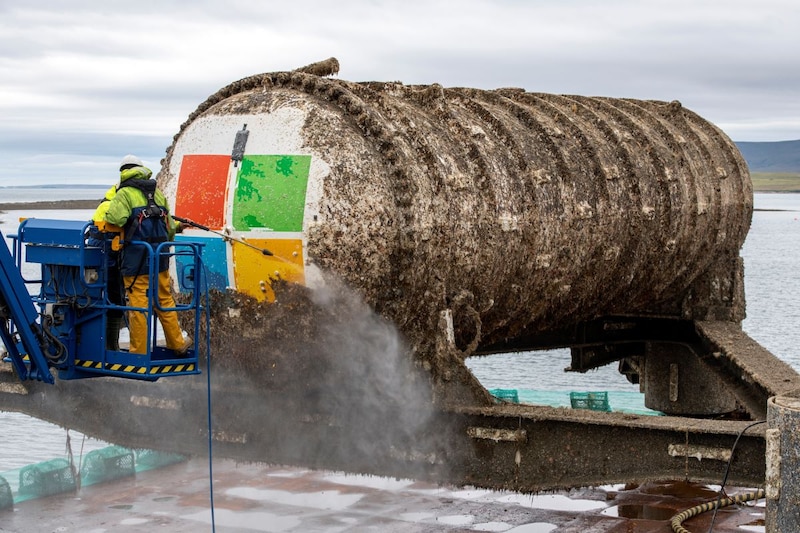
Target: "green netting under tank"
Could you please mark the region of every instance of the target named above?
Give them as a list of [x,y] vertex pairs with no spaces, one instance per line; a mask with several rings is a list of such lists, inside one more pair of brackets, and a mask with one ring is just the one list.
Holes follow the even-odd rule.
[[[89,452],[75,462],[76,466],[80,465],[80,485],[89,485],[122,478],[136,473],[167,466],[185,461],[189,458],[182,454],[145,449],[130,449],[120,446],[112,445],[105,448]],[[68,461],[62,457],[3,473],[19,479],[19,484],[15,486],[0,476],[0,509],[3,509],[4,495],[10,493],[11,504],[58,493],[77,490],[78,486],[77,471],[73,472]]]
[[187,460],[187,456],[181,454],[170,452],[165,452],[147,449],[135,449],[136,465],[136,471],[139,472],[166,466]]
[[89,485],[121,478],[134,475],[136,471],[133,452],[126,448],[118,446],[110,446],[105,448],[92,451],[85,455],[82,460],[81,473],[81,481],[82,485]]
[[4,509],[13,506],[14,498],[10,486],[8,482],[4,477],[0,476],[0,509]]
[[76,479],[74,473],[67,460],[58,458],[24,467],[20,470],[18,494],[21,498],[40,497],[76,490]]

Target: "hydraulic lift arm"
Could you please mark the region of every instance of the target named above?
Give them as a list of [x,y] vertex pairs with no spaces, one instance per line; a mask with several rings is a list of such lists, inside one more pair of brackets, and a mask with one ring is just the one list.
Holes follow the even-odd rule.
[[6,243],[0,232],[0,284],[0,335],[16,372],[21,380],[33,379],[53,384],[54,379],[50,372],[46,354],[48,350],[47,340],[37,320],[39,316],[29,295],[26,286]]

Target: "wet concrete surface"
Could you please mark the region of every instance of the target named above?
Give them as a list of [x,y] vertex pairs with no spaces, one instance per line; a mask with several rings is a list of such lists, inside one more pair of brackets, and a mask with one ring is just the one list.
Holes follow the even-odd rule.
[[[712,488],[678,482],[652,483],[635,486],[617,485],[535,495],[443,486],[418,481],[251,464],[222,460],[214,462],[214,524],[218,532],[391,532],[480,531],[522,533],[564,532],[601,533],[625,533],[670,532],[670,516],[717,497]],[[109,531],[140,532],[162,531],[177,532],[212,531],[208,462],[199,458],[157,470],[138,473],[135,477],[81,488],[77,494],[58,495],[19,503],[12,509],[0,511],[0,532],[103,533]],[[755,504],[721,509],[716,516],[713,532],[764,532],[764,500]],[[706,513],[683,523],[691,531],[708,531],[712,513]],[[726,493],[733,495],[740,490],[729,488]]]

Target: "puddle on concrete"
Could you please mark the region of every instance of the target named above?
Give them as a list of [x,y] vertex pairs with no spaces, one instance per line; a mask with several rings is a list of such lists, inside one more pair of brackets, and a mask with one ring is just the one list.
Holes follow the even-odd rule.
[[279,470],[273,471],[268,474],[269,477],[288,478],[299,478],[304,476],[310,471],[297,468],[296,470],[292,469],[288,470]]
[[263,489],[257,489],[245,487],[239,487],[226,490],[226,495],[258,501],[265,501],[287,505],[312,508],[323,510],[344,510],[355,504],[363,498],[364,494],[343,494],[338,491],[323,491],[308,493],[295,493],[286,491]]
[[506,533],[549,533],[557,529],[558,526],[548,523],[541,523],[534,523],[522,525],[508,530],[507,529]]
[[117,504],[119,505],[115,505],[109,506],[109,508],[114,509],[128,510],[133,508],[133,504]]
[[494,491],[479,489],[469,489],[465,490],[454,490],[449,492],[449,495],[454,498],[472,500],[485,497],[487,496],[491,496],[498,493]]
[[[269,533],[283,532],[300,526],[301,522],[300,518],[289,516],[282,516],[265,512],[249,512],[233,511],[225,509],[215,509],[215,526],[238,528]],[[181,516],[180,518],[211,524],[211,515],[210,510],[205,510],[195,513]]]
[[474,524],[471,529],[475,531],[490,532],[506,532],[512,528],[510,524],[503,522],[487,522],[483,523]]
[[336,473],[331,475],[326,475],[321,479],[337,484],[350,486],[365,487],[380,490],[389,490],[394,491],[406,488],[416,483],[414,480],[406,479],[396,479],[387,477],[353,474]]
[[406,513],[399,514],[401,520],[409,522],[421,522],[433,519],[435,518],[435,514],[430,512],[410,512]]
[[719,492],[719,488],[712,486],[705,486],[683,482],[676,482],[672,483],[649,483],[641,485],[638,490],[644,494],[671,496],[682,499],[712,499],[718,496]]
[[453,526],[466,526],[471,525],[474,521],[474,516],[470,515],[450,515],[446,516],[440,516],[435,519],[439,523],[448,525]]
[[668,520],[677,513],[674,509],[650,505],[630,504],[624,504],[622,505],[614,506],[604,510],[601,514],[609,516],[632,519],[655,520],[657,521]]
[[124,526],[141,525],[149,522],[149,520],[144,518],[128,518],[120,521],[118,524]]
[[585,511],[606,508],[606,503],[592,500],[569,499],[569,497],[560,495],[541,495],[535,496],[516,493],[495,499],[499,502],[515,503],[521,506],[540,509],[566,511]]

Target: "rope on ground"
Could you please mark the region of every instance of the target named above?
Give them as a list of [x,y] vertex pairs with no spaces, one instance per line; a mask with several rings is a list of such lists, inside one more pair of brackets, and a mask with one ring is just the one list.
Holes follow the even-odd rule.
[[757,490],[739,494],[733,497],[728,497],[710,502],[690,508],[672,517],[671,522],[671,526],[674,533],[692,533],[682,526],[683,521],[708,511],[728,506],[734,504],[761,499],[765,497],[765,492],[763,488]]

